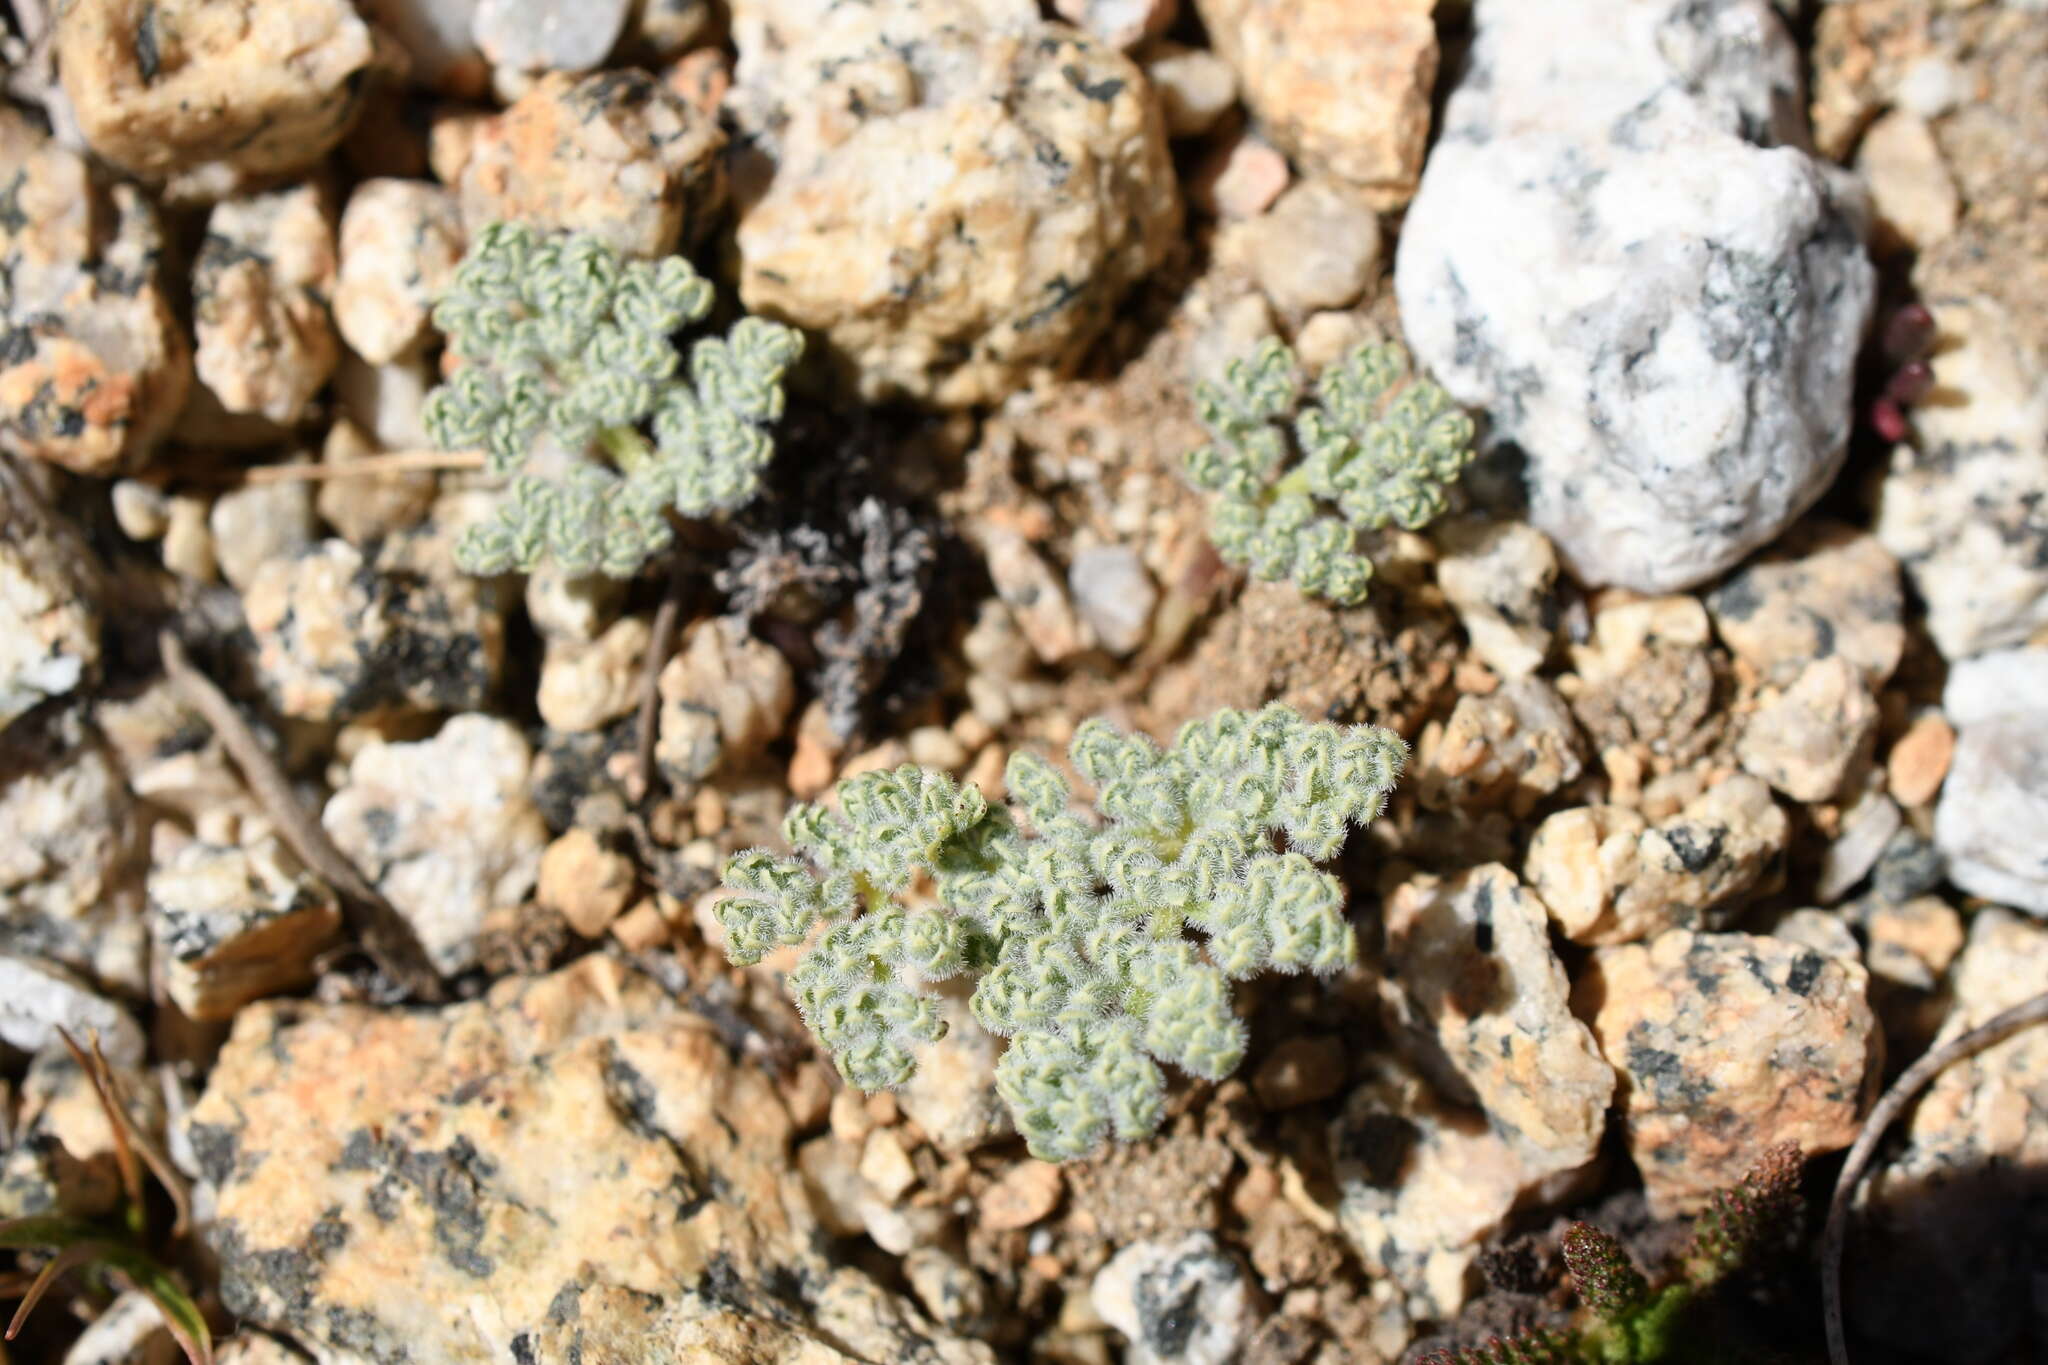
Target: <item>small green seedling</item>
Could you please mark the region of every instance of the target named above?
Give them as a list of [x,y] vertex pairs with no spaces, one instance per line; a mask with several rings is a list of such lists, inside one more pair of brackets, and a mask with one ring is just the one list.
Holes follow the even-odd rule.
[[514,480],[492,519],[467,531],[456,559],[470,573],[530,570],[549,557],[571,572],[630,576],[673,542],[668,513],[694,518],[736,508],[755,498],[774,448],[766,430],[783,412],[782,376],[802,350],[800,332],[756,316],[739,319],[727,336],[702,338],[691,345],[686,367],[674,334],[706,317],[714,291],[684,257],[631,261],[592,236],[499,221],[476,237],[433,316],[462,366],[427,398],[424,417],[429,436],[444,449],[482,448],[490,471]]
[[1247,1032],[1232,1008],[1232,981],[1266,971],[1333,973],[1356,960],[1342,884],[1316,865],[1334,857],[1349,832],[1378,816],[1406,758],[1403,741],[1385,729],[1310,723],[1278,703],[1255,713],[1229,710],[1184,726],[1169,749],[1092,719],[1076,731],[1068,756],[1095,792],[1093,818],[1070,809],[1070,787],[1049,762],[1023,750],[1012,755],[1005,776],[1015,815],[942,774],[910,765],[841,782],[837,810],[799,804],[788,816],[784,834],[808,862],[753,848],[732,857],[724,875],[733,893],[718,909],[730,958],[744,965],[827,926],[787,979],[799,1009],[848,1082],[867,1091],[902,1086],[914,1073],[916,1045],[942,1037],[946,1025],[923,984],[965,974],[978,977],[970,1005],[978,1022],[1010,1043],[995,1072],[998,1089],[1035,1156],[1054,1161],[1087,1155],[1112,1133],[1130,1141],[1155,1133],[1165,1113],[1164,1063],[1213,1081],[1231,1073],[1243,1058]]
[[1279,340],[1269,337],[1250,357],[1232,362],[1221,385],[1204,381],[1197,389],[1196,410],[1215,441],[1186,457],[1193,484],[1211,494],[1211,538],[1221,558],[1267,580],[1292,579],[1302,591],[1348,606],[1366,599],[1373,563],[1356,549],[1357,533],[1394,525],[1413,530],[1427,524],[1447,509],[1446,491],[1473,457],[1473,423],[1436,383],[1410,374],[1407,352],[1396,343],[1362,343],[1325,369],[1316,384],[1316,400],[1291,425],[1303,458],[1283,473],[1290,451],[1283,422],[1297,407],[1302,383],[1294,354]]

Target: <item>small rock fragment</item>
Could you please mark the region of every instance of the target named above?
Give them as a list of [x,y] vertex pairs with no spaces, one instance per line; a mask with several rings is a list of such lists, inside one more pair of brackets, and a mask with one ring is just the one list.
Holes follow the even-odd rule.
[[931,1144],[944,1156],[958,1156],[1015,1133],[1013,1121],[995,1086],[995,1065],[1001,1053],[1001,1043],[976,1020],[965,996],[955,991],[939,994],[939,1011],[947,1026],[946,1036],[934,1042],[912,1044],[917,1068],[908,1084],[894,1094],[904,1113],[922,1128]]
[[1871,871],[1904,823],[1903,813],[1891,798],[1880,793],[1867,793],[1844,817],[1841,831],[1828,845],[1815,886],[1815,898],[1824,906],[1838,901]]
[[1854,768],[1868,759],[1878,720],[1877,704],[1856,667],[1844,657],[1834,656],[1810,662],[1788,689],[1767,696],[1746,723],[1736,749],[1743,767],[1796,801],[1819,802],[1833,797]]
[[2048,509],[2039,492],[2048,482],[2048,366],[2024,323],[1992,298],[1975,296],[1930,302],[1941,343],[1930,358],[1936,392],[1962,400],[1922,405],[1913,411],[1916,440],[1896,446],[1879,495],[1874,533],[1900,561],[1926,605],[1926,627],[1943,655],[1951,660],[2023,642],[2048,622]]
[[633,861],[625,854],[606,848],[593,832],[579,827],[570,829],[547,846],[539,864],[536,897],[542,905],[558,911],[581,937],[595,938],[604,932],[632,901],[636,880]]
[[315,513],[315,495],[312,481],[289,480],[263,484],[251,484],[225,491],[213,500],[206,520],[219,570],[230,586],[247,593],[261,567],[270,560],[294,558],[319,539]]
[[588,645],[570,640],[550,640],[546,647],[535,703],[544,722],[553,730],[573,733],[597,730],[636,709],[652,631],[645,617],[626,616],[613,624]]
[[1004,526],[988,525],[979,530],[990,579],[1040,661],[1053,666],[1068,659],[1085,647],[1086,639],[1065,590],[1052,568],[1021,534]]
[[1052,0],[1057,16],[1120,50],[1128,51],[1148,39],[1156,37],[1172,25],[1178,11],[1179,0]]
[[1953,759],[1935,811],[1934,840],[1946,860],[1949,879],[1968,892],[2048,918],[2048,791],[2048,648],[2001,650],[1961,662],[1951,670],[1943,701],[1945,712],[1959,729]]
[[1050,1214],[1059,1204],[1063,1190],[1061,1171],[1057,1164],[1026,1158],[1013,1165],[981,1195],[978,1206],[982,1225],[991,1231],[1007,1231],[1027,1227]]
[[1919,991],[1935,991],[1966,939],[1962,918],[1946,902],[1935,896],[1920,896],[1898,905],[1875,901],[1863,907],[1860,920],[1868,941],[1864,959],[1872,974]]
[[592,643],[614,623],[625,600],[627,582],[601,574],[571,575],[551,559],[527,576],[523,598],[533,625],[548,642]]
[[1718,927],[1752,896],[1771,888],[1789,834],[1789,822],[1761,780],[1739,773],[1710,788],[1670,820],[1653,828],[1639,813],[1608,805],[1561,811],[1545,820],[1532,839],[1523,872],[1566,936],[1577,943],[1621,944],[1674,927]]
[[[18,1142],[0,1161],[0,1216],[15,1216],[6,1206],[34,1198],[33,1185],[41,1184],[53,1206],[33,1211],[94,1219],[114,1211],[124,1200],[120,1155],[124,1136],[116,1132],[93,1082],[59,1037],[55,1037],[33,1057],[21,1087]],[[160,1139],[165,1119],[161,1091],[135,1060],[117,1060],[110,1051],[107,1058],[130,1118],[144,1135]],[[90,1053],[91,1036],[68,1028],[74,1042]],[[24,1165],[40,1169],[30,1178],[31,1190],[22,1190]]]
[[1793,1141],[1809,1157],[1846,1147],[1859,1132],[1859,1117],[1877,1075],[1877,1022],[1865,998],[1867,974],[1861,966],[1771,938],[1740,934],[1698,934],[1679,928],[1647,943],[1600,949],[1575,989],[1580,1012],[1590,1018],[1602,1049],[1623,1076],[1626,1134],[1655,1218],[1696,1211],[1717,1191],[1735,1184],[1768,1146]]
[[547,71],[586,71],[601,65],[620,38],[633,3],[629,0],[477,0],[470,31],[484,56],[503,72],[528,73]]
[[1146,48],[1139,56],[1146,78],[1163,107],[1167,133],[1174,138],[1198,137],[1209,133],[1235,102],[1237,95],[1235,74],[1228,63],[1212,51],[1163,40]]
[[1791,685],[1810,662],[1839,655],[1857,666],[1872,687],[1881,686],[1897,667],[1905,644],[1904,597],[1896,561],[1873,536],[1841,526],[1810,522],[1786,537],[1776,550],[1744,566],[1704,598],[1718,634],[1736,655],[1755,666],[1765,683]]
[[[319,481],[314,504],[319,515],[341,538],[361,549],[418,525],[430,512],[439,485],[435,473],[425,471],[351,475]],[[378,451],[375,441],[349,417],[341,416],[333,423],[323,444],[322,459],[325,464],[342,464],[368,457]]]
[[73,974],[54,964],[0,949],[0,1041],[21,1052],[34,1054],[61,1045],[60,1028],[79,1041],[96,1035],[110,1062],[139,1066],[146,1050],[143,1031],[121,1007],[90,989]]
[[189,842],[149,874],[148,892],[152,931],[168,992],[186,1016],[196,1020],[227,1020],[250,1001],[300,988],[313,979],[313,961],[334,939],[342,925],[335,897],[272,838],[249,848],[225,847],[198,841]]
[[70,694],[93,678],[99,665],[101,620],[94,557],[76,527],[52,507],[21,470],[0,455],[0,730],[51,698]]
[[1381,235],[1377,217],[1363,196],[1340,182],[1308,179],[1288,188],[1265,214],[1251,223],[1248,245],[1259,284],[1281,317],[1297,323],[1315,311],[1349,307],[1367,294],[1377,280],[1381,265]]
[[484,607],[475,579],[435,581],[413,572],[379,572],[348,542],[328,539],[293,557],[269,561],[259,569],[244,598],[244,608],[257,645],[256,668],[275,704],[284,714],[309,719],[348,719],[392,709],[467,709],[480,705],[496,675],[503,653],[502,622]]
[[350,195],[339,227],[339,265],[333,291],[333,316],[342,337],[356,354],[372,364],[385,364],[411,352],[428,336],[430,311],[450,283],[466,246],[458,198],[452,190],[423,181],[382,178],[363,181]]
[[1068,571],[1068,585],[1082,622],[1101,646],[1117,656],[1127,656],[1141,647],[1149,635],[1153,610],[1160,595],[1135,549],[1119,544],[1090,547],[1075,554]]
[[1095,1275],[1090,1293],[1096,1311],[1131,1342],[1124,1359],[1131,1365],[1222,1365],[1236,1360],[1258,1321],[1255,1292],[1238,1260],[1220,1248],[1211,1233],[1193,1232],[1175,1242],[1144,1241],[1123,1248]]
[[63,1365],[154,1365],[179,1359],[179,1350],[166,1328],[164,1316],[152,1298],[138,1288],[121,1292],[80,1334],[63,1356]]
[[1329,1134],[1339,1193],[1338,1225],[1367,1268],[1398,1286],[1414,1316],[1444,1319],[1454,1316],[1470,1294],[1471,1270],[1483,1240],[1501,1226],[1525,1187],[1525,1172],[1508,1141],[1470,1112],[1445,1105],[1421,1076],[1393,1057],[1376,1053],[1366,1064],[1368,1079],[1353,1090]]
[[192,269],[196,344],[197,375],[229,413],[255,413],[278,425],[293,425],[333,372],[340,352],[328,306],[337,270],[333,217],[324,192],[312,184],[217,204],[209,217],[207,236]]
[[862,1177],[887,1201],[896,1202],[917,1182],[917,1174],[895,1128],[877,1128],[869,1134],[863,1146],[858,1169]]
[[1285,156],[1268,142],[1241,129],[1226,136],[1202,161],[1187,184],[1188,198],[1204,212],[1227,221],[1249,221],[1266,212],[1286,190],[1292,176]]
[[1558,565],[1555,549],[1543,533],[1520,521],[1487,522],[1461,519],[1441,523],[1432,533],[1442,549],[1437,568],[1438,583],[1463,625],[1476,655],[1505,680],[1524,677],[1538,671],[1552,650],[1561,609],[1557,593]]
[[8,450],[88,475],[108,475],[138,468],[175,423],[191,385],[191,349],[163,288],[164,240],[155,209],[132,184],[102,188],[82,156],[56,145],[13,108],[0,109],[0,164],[16,168],[8,199],[14,211],[0,217],[0,263],[8,283],[0,293],[0,331],[7,341],[0,359],[0,435]]
[[391,64],[392,54],[348,0],[285,0],[224,12],[211,0],[161,0],[142,6],[123,0],[77,0],[59,10],[56,37],[58,67],[81,128],[96,154],[146,179],[201,172],[212,162],[235,177],[283,176],[312,166],[341,140],[376,87],[373,77]]
[[748,634],[744,625],[732,617],[700,619],[685,632],[680,652],[665,665],[657,682],[662,704],[655,758],[678,795],[688,794],[726,758],[750,755],[781,734],[794,704],[794,673],[780,651]]
[[1940,713],[1930,712],[1916,718],[1890,749],[1886,759],[1887,777],[1891,793],[1903,806],[1922,806],[1933,800],[1948,772],[1956,746],[1956,731]]
[[1879,118],[1865,133],[1854,164],[1870,190],[1871,204],[1880,242],[1896,248],[1927,249],[1954,235],[1961,209],[1959,194],[1927,122],[1911,112],[1896,110]]
[[1401,206],[1413,195],[1422,166],[1439,55],[1430,0],[1362,0],[1304,5],[1288,0],[1197,0],[1196,8],[1218,52],[1236,69],[1246,103],[1275,142],[1307,169],[1351,182],[1382,210]]
[[142,905],[147,853],[140,813],[107,746],[72,714],[40,735],[23,735],[0,750],[0,948],[49,960],[123,992],[143,993],[147,980],[147,931]]
[[1180,212],[1162,115],[1135,65],[1097,38],[1039,20],[1036,5],[1016,0],[902,0],[823,7],[780,0],[742,0],[732,6],[738,77],[730,101],[751,152],[738,175],[740,292],[747,307],[820,335],[825,353],[867,399],[903,396],[954,408],[998,401],[1031,379],[1070,371],[1107,323],[1126,289],[1160,263],[1178,236]]
[[492,909],[518,904],[535,884],[547,835],[546,825],[526,794],[531,752],[515,725],[482,714],[451,717],[433,739],[410,743],[371,742],[350,761],[346,783],[328,800],[320,819],[330,836],[412,925],[437,969],[449,975],[474,963],[477,936]]
[[1434,1057],[1456,1074],[1522,1163],[1527,1182],[1585,1166],[1597,1151],[1615,1084],[1613,1069],[1601,1058],[1587,1027],[1571,1014],[1565,970],[1551,947],[1544,906],[1505,867],[1489,863],[1446,882],[1427,875],[1403,884],[1386,902],[1388,957],[1406,1000],[1405,1027],[1434,1043]]
[[508,109],[478,127],[458,184],[463,222],[472,237],[493,220],[522,220],[547,228],[587,232],[626,255],[655,258],[700,241],[724,199],[723,134],[712,118],[694,109],[644,71],[623,69],[580,76],[550,72]]
[[1507,804],[1516,815],[1524,815],[1543,799],[1578,778],[1583,768],[1583,743],[1569,710],[1548,683],[1538,677],[1523,677],[1506,682],[1487,695],[1465,694],[1433,742],[1425,737],[1414,777],[1418,801],[1433,809]]

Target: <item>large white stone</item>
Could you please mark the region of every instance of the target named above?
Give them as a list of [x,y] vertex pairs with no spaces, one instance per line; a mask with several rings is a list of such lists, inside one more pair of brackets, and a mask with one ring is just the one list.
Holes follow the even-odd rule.
[[1494,435],[1527,451],[1531,516],[1582,580],[1658,592],[1691,586],[1722,571],[1782,531],[1835,477],[1849,429],[1853,361],[1870,312],[1875,277],[1861,245],[1862,202],[1847,176],[1802,152],[1796,51],[1766,2],[1747,0],[1706,7],[1673,0],[1480,0],[1471,63],[1452,99],[1401,236],[1395,279],[1403,319],[1416,355],[1460,401],[1485,409]]

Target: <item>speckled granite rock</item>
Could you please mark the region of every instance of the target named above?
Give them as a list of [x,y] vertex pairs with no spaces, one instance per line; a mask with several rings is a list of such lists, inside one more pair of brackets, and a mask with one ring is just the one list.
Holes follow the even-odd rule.
[[1199,0],[1195,5],[1218,51],[1236,68],[1244,99],[1272,140],[1306,168],[1354,183],[1380,208],[1400,207],[1414,193],[1429,129],[1431,95],[1439,61],[1430,0]]
[[1880,686],[1897,667],[1905,644],[1904,597],[1897,563],[1875,537],[1842,525],[1806,522],[1766,554],[1741,569],[1703,598],[1720,638],[1770,684],[1791,685],[1811,661],[1839,656],[1854,664],[1873,687]]
[[256,670],[282,713],[309,719],[345,719],[391,709],[468,709],[480,704],[497,673],[503,650],[502,621],[484,607],[475,581],[457,577],[438,581],[410,571],[381,572],[348,542],[328,539],[292,558],[273,560],[261,567],[245,596],[244,608],[257,645]]
[[1128,1365],[1226,1365],[1241,1358],[1245,1344],[1261,1318],[1256,1293],[1242,1265],[1207,1232],[1193,1232],[1173,1242],[1143,1241],[1122,1248],[1095,1274],[1089,1294],[1096,1311],[1130,1343],[1123,1358]]
[[162,288],[160,263],[163,239],[154,208],[134,186],[100,186],[84,158],[51,142],[14,109],[0,109],[0,163],[17,169],[0,220],[0,399],[0,437],[7,449],[85,473],[106,475],[141,464],[176,420],[191,383],[191,349]]
[[[2027,1319],[2028,1285],[2048,1270],[2041,1243],[2033,1234],[2041,1167],[2048,1162],[2048,1034],[2036,1026],[1941,1071],[1903,1121],[1904,1145],[1878,1164],[1859,1194],[1846,1303],[1851,1322],[1861,1332],[1917,1353],[1933,1353],[1970,1365],[2023,1358],[2015,1349]],[[2048,977],[2048,928],[1997,908],[1976,914],[1951,978],[1954,1003],[1938,1037],[1944,1042],[2036,994]]]
[[259,4],[208,0],[71,0],[59,9],[56,40],[59,70],[82,130],[97,154],[139,176],[155,180],[215,163],[232,176],[280,175],[309,168],[341,140],[377,84],[369,78],[395,58],[347,0],[269,0]]
[[1530,675],[1540,668],[1554,646],[1561,605],[1556,587],[1559,567],[1554,547],[1545,535],[1521,521],[1490,522],[1461,519],[1441,523],[1430,531],[1440,548],[1436,580],[1467,632],[1475,653],[1495,672],[1509,679]]
[[1644,938],[1668,928],[1718,928],[1753,895],[1772,889],[1789,833],[1789,821],[1761,780],[1739,773],[1710,788],[1670,820],[1654,827],[1633,809],[1595,805],[1556,813],[1537,827],[1522,872],[1568,938],[1584,944],[1613,944]]
[[1523,1167],[1507,1140],[1492,1130],[1479,1114],[1443,1103],[1424,1078],[1390,1056],[1375,1056],[1366,1064],[1367,1078],[1352,1091],[1329,1133],[1340,1197],[1339,1226],[1368,1270],[1397,1284],[1414,1316],[1441,1319],[1453,1317],[1472,1291],[1472,1268],[1483,1239],[1498,1228],[1515,1205],[1526,1181]]
[[103,985],[138,994],[145,989],[147,953],[142,881],[146,868],[146,851],[136,806],[106,745],[74,715],[33,736],[10,730],[0,746],[0,949],[41,957],[77,970]]
[[1936,390],[1964,401],[1925,404],[1913,410],[1917,442],[1897,447],[1881,487],[1875,534],[1896,555],[1927,605],[1926,626],[1944,655],[1952,660],[2022,641],[2048,623],[2048,506],[2039,495],[2048,482],[2048,364],[2021,321],[1989,298],[1931,300],[1941,342],[1931,359]]
[[1441,730],[1430,728],[1420,743],[1412,777],[1417,798],[1427,807],[1507,805],[1516,815],[1524,815],[1542,799],[1578,778],[1583,768],[1584,745],[1568,708],[1550,685],[1539,677],[1524,677],[1504,683],[1490,693],[1463,695]]
[[1877,703],[1856,664],[1839,655],[1811,661],[1788,687],[1767,689],[1756,710],[1746,718],[1736,751],[1744,768],[1794,800],[1816,802],[1833,798],[1851,773],[1869,762],[1879,717]]
[[1770,1144],[1795,1141],[1808,1157],[1846,1147],[1858,1133],[1861,1111],[1875,1083],[1879,1056],[1875,1017],[1865,999],[1867,975],[1862,967],[1771,938],[1742,934],[1702,934],[1672,930],[1647,944],[1601,949],[1574,987],[1574,1007],[1591,1022],[1604,1053],[1621,1074],[1627,1144],[1644,1179],[1653,1217],[1697,1210],[1716,1191],[1735,1184]]
[[0,454],[0,731],[50,698],[67,695],[94,679],[100,659],[101,614],[98,602],[96,562],[76,527],[57,512],[10,458]]
[[1031,378],[1071,367],[1106,323],[1123,291],[1159,263],[1178,234],[1180,211],[1161,116],[1135,65],[1094,38],[1041,22],[1028,0],[891,0],[871,6],[831,5],[818,0],[742,0],[732,7],[739,77],[730,101],[750,144],[736,178],[741,295],[747,307],[822,334],[826,353],[869,399],[904,396],[956,407],[998,400]]
[[548,977],[502,981],[487,997],[436,1012],[262,1004],[243,1012],[186,1130],[214,1198],[209,1240],[222,1261],[223,1300],[239,1317],[290,1335],[335,1361],[687,1361],[710,1365],[839,1365],[884,1358],[948,1365],[986,1365],[989,1349],[934,1329],[915,1309],[854,1270],[830,1266],[813,1246],[822,1238],[786,1158],[793,1126],[769,1075],[729,1058],[715,1031],[651,982],[598,955]]
[[320,820],[337,845],[411,923],[436,967],[449,975],[474,964],[475,940],[491,910],[518,905],[534,885],[549,832],[526,792],[532,753],[518,729],[509,722],[480,714],[462,714],[450,718],[432,739],[413,743],[373,742],[354,755],[346,783],[328,800]]
[[1765,0],[1700,7],[1675,0],[1566,0],[1541,6],[1481,0],[1470,68],[1454,93],[1401,239],[1394,276],[1404,324],[1418,359],[1461,401],[1487,410],[1494,435],[1527,451],[1531,515],[1581,580],[1663,592],[1710,578],[1783,530],[1836,475],[1849,429],[1853,363],[1871,307],[1875,278],[1861,246],[1857,195],[1848,176],[1801,153],[1797,52]]
[[1412,1036],[1421,1036],[1431,1073],[1456,1078],[1449,1091],[1475,1102],[1522,1163],[1525,1184],[1584,1166],[1597,1152],[1616,1079],[1598,1052],[1589,1029],[1570,1012],[1565,970],[1551,947],[1545,907],[1503,865],[1487,864],[1445,881],[1429,875],[1406,882],[1387,899],[1384,914],[1390,976],[1406,1001],[1397,1024]]
[[458,182],[463,224],[472,236],[493,220],[518,219],[549,228],[589,232],[626,254],[645,257],[663,256],[700,240],[725,197],[724,136],[717,124],[643,71],[622,69],[581,76],[550,72],[508,109],[476,127]]
[[450,281],[466,246],[460,208],[455,192],[424,181],[384,178],[364,181],[351,193],[339,224],[339,269],[334,283],[332,304],[335,323],[351,350],[372,364],[384,364],[412,351],[428,336],[430,310]]
[[80,1039],[96,1033],[109,1060],[119,1063],[138,1064],[144,1056],[145,1038],[139,1026],[121,1007],[96,992],[69,971],[49,962],[0,949],[0,1040],[13,1049],[30,1054],[61,1045],[57,1030],[63,1029]]
[[336,257],[332,211],[322,190],[311,185],[224,202],[214,208],[193,271],[197,374],[229,413],[255,413],[279,425],[293,425],[333,371],[340,352],[327,304],[335,283]]
[[272,838],[250,847],[230,847],[193,840],[153,869],[147,883],[152,933],[167,992],[188,1017],[198,1020],[229,1019],[249,1001],[299,988],[313,980],[313,959],[331,943],[342,925],[335,896]]
[[1955,753],[1936,808],[1935,841],[1947,861],[1948,878],[1966,891],[2048,918],[2048,772],[2048,648],[1997,651],[1960,663],[1950,671],[1943,707],[1958,729]]

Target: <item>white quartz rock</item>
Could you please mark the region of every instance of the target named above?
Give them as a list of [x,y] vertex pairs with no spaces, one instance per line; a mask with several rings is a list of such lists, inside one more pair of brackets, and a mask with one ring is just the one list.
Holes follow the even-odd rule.
[[1874,276],[1861,242],[1862,203],[1848,176],[1802,152],[1796,50],[1764,0],[1701,6],[1670,0],[1480,0],[1470,66],[1454,94],[1401,235],[1394,283],[1415,354],[1460,401],[1486,410],[1494,437],[1527,451],[1532,520],[1581,580],[1659,593],[1695,584],[1728,568],[1794,520],[1836,475],[1849,429],[1853,362],[1871,310]]

